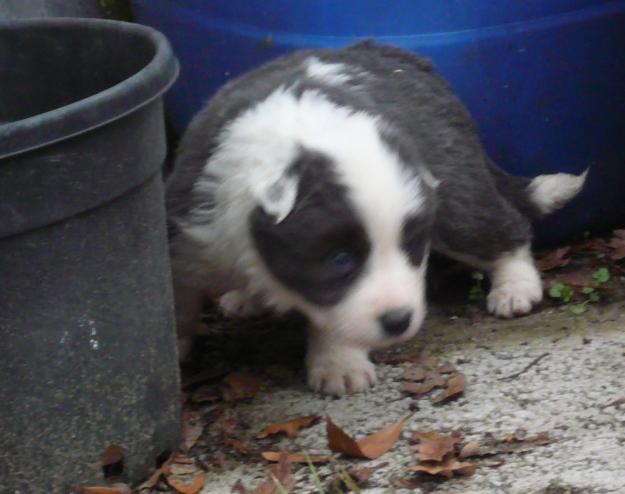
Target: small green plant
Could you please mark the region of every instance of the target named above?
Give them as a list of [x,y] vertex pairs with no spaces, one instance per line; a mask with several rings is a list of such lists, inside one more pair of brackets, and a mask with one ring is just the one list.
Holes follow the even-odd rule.
[[549,290],[549,294],[552,298],[559,299],[565,303],[569,303],[573,297],[575,293],[574,289],[570,285],[559,282],[553,285]]
[[319,492],[319,494],[325,494],[325,490],[324,489],[321,481],[318,474],[317,470],[314,465],[309,455],[307,453],[306,455],[306,459],[307,463],[315,484]]
[[601,285],[609,281],[611,277],[610,273],[608,269],[604,267],[603,267],[599,269],[593,274],[593,278],[598,285]]
[[569,284],[559,282],[555,284],[549,289],[549,297],[562,301],[570,312],[576,315],[580,315],[586,312],[588,303],[596,303],[601,299],[598,290],[601,286],[609,281],[611,277],[609,270],[603,266],[593,274],[593,286],[583,287],[579,292],[585,296],[585,300],[575,303],[571,303],[576,293],[575,289]]
[[360,494],[361,490],[354,479],[350,475],[344,468],[340,468],[339,473],[343,482],[348,489],[352,492],[356,494]]
[[483,300],[485,296],[484,291],[482,285],[484,278],[484,273],[476,271],[471,274],[472,279],[474,280],[474,284],[470,288],[468,296],[470,301],[478,301]]
[[272,474],[271,476],[275,484],[275,486],[278,492],[278,494],[289,494],[287,489],[283,486],[279,479],[274,475]]

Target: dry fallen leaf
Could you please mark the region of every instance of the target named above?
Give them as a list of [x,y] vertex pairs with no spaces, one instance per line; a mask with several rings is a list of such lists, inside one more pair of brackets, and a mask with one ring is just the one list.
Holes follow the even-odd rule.
[[466,377],[463,373],[456,373],[451,376],[447,381],[445,389],[432,400],[432,404],[438,404],[457,396],[459,394],[464,392],[468,385],[468,381]]
[[[288,458],[287,454],[282,453],[277,464],[273,466],[267,479],[257,486],[253,492],[255,494],[277,494],[284,491],[289,492],[292,490],[295,485],[295,479],[292,473],[291,467],[291,463]],[[278,489],[280,485],[283,489]]]
[[235,494],[249,494],[249,490],[246,488],[241,479],[238,479],[231,489],[231,492]]
[[611,260],[620,260],[625,259],[625,229],[619,230],[613,230],[613,237],[607,245],[613,250],[610,256]]
[[420,384],[405,381],[400,383],[401,388],[404,392],[418,396],[420,396],[428,393],[437,387],[441,387],[445,385],[446,381],[445,377],[444,377],[439,374],[427,374],[424,382]]
[[173,453],[164,463],[151,474],[149,478],[139,485],[138,490],[140,491],[144,489],[151,489],[156,486],[162,476],[169,472],[169,465],[174,457]]
[[426,372],[423,368],[419,367],[412,367],[405,369],[401,377],[402,380],[409,381],[423,381],[426,376]]
[[625,397],[621,397],[610,402],[607,406],[619,406],[625,404]]
[[201,413],[195,412],[190,412],[188,411],[183,414],[183,434],[182,445],[185,451],[189,451],[195,445],[202,434],[204,429],[204,426]]
[[418,431],[413,432],[412,440],[419,441],[417,452],[420,461],[442,461],[446,454],[453,452],[454,446],[460,439],[459,435],[455,434],[447,435],[443,435],[436,431]]
[[198,471],[193,478],[191,482],[187,483],[183,482],[180,478],[176,478],[172,476],[166,476],[166,481],[168,485],[174,489],[177,493],[182,494],[197,494],[203,487],[205,483],[206,478],[206,474],[202,471]]
[[411,471],[421,472],[436,476],[442,476],[450,478],[455,474],[467,476],[473,474],[477,468],[477,464],[469,462],[461,462],[452,455],[454,454],[449,454],[444,458],[442,462],[425,462],[409,467]]
[[423,485],[422,480],[414,478],[391,478],[391,486],[396,487],[403,489],[415,490],[419,490]]
[[458,372],[456,368],[453,364],[449,362],[445,362],[437,367],[437,372],[441,374],[452,374]]
[[508,454],[524,452],[550,443],[551,440],[548,432],[541,432],[533,436],[526,437],[523,429],[518,429],[501,440],[494,438],[490,433],[486,436],[479,448],[479,453],[473,456],[483,457],[492,456],[500,454]]
[[475,441],[471,441],[463,446],[458,456],[459,459],[464,459],[470,457],[480,456],[480,444]]
[[331,493],[352,492],[360,493],[360,488],[365,487],[368,482],[370,477],[373,472],[388,465],[388,462],[384,462],[373,466],[357,468],[353,467],[342,469],[326,482],[326,491]]
[[225,379],[226,386],[222,389],[222,394],[225,400],[230,401],[235,401],[252,398],[258,393],[262,384],[262,380],[257,376],[248,372],[235,372],[228,375]]
[[549,442],[549,432],[540,432],[533,436],[527,436],[527,431],[523,428],[519,428],[504,437],[503,442],[508,443],[542,443]]
[[256,439],[262,439],[275,434],[284,433],[291,438],[296,437],[300,429],[310,427],[318,422],[322,418],[316,414],[303,417],[289,420],[271,425],[265,428],[256,435]]
[[569,285],[576,291],[579,292],[585,288],[594,285],[594,280],[593,276],[596,270],[589,268],[583,268],[571,272],[554,274],[543,280],[544,290],[548,290],[557,283],[561,283]]
[[610,249],[607,244],[606,241],[600,238],[593,239],[589,239],[572,246],[572,253],[581,252],[587,252],[606,253],[610,251]]
[[[277,462],[286,454],[286,458],[290,463],[305,464],[308,462],[306,454],[302,453],[296,453],[276,452],[269,451],[261,453],[262,458],[270,462]],[[313,464],[324,463],[330,461],[330,457],[326,456],[316,455],[308,455],[308,457]]]
[[253,447],[240,441],[227,437],[224,440],[224,444],[227,446],[240,453],[246,454],[253,451]]
[[213,385],[207,385],[199,388],[189,395],[189,400],[194,403],[206,403],[218,401],[220,400],[220,396]]
[[182,476],[187,475],[196,474],[199,469],[194,463],[174,463],[169,466],[168,475],[178,476]]
[[102,455],[101,459],[101,463],[103,467],[118,463],[123,461],[124,457],[123,449],[120,445],[116,444],[112,444],[107,447]]
[[412,415],[408,415],[399,421],[376,432],[367,436],[357,442],[349,436],[341,429],[333,423],[330,417],[326,417],[326,425],[329,447],[332,451],[342,453],[352,457],[374,459],[379,457],[391,449],[400,437],[401,431],[404,424]]
[[566,266],[570,263],[570,258],[568,257],[572,250],[571,246],[567,246],[558,248],[550,252],[543,257],[537,260],[537,266],[540,271],[543,272],[549,271],[553,269]]
[[115,484],[111,486],[100,486],[82,487],[80,490],[81,494],[131,494],[131,490],[129,486],[125,484]]

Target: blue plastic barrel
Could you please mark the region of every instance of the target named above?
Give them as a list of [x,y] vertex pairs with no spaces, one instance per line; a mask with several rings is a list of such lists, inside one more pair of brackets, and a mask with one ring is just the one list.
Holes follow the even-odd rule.
[[285,52],[306,47],[339,47],[369,36],[422,54],[432,59],[439,72],[449,80],[478,123],[485,146],[496,162],[511,173],[529,176],[560,171],[578,173],[591,167],[587,187],[569,207],[537,225],[537,236],[544,242],[566,241],[587,232],[625,225],[625,0],[263,0],[133,0],[137,20],[156,27],[169,37],[182,64],[181,76],[166,100],[170,118],[178,130],[182,130],[196,111],[224,82]]

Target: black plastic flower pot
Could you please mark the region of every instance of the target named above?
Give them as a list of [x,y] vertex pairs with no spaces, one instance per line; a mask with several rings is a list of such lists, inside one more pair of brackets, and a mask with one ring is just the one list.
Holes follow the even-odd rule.
[[[77,19],[49,19],[0,23],[0,391],[0,493],[71,492],[84,484],[103,483],[104,477],[113,475],[134,482],[147,475],[161,454],[176,447],[179,438],[180,396],[161,175],[160,171],[166,152],[161,96],[177,77],[177,64],[166,39],[158,32],[142,26],[112,21]],[[123,448],[123,458],[112,465],[102,465],[102,454],[112,443]]]

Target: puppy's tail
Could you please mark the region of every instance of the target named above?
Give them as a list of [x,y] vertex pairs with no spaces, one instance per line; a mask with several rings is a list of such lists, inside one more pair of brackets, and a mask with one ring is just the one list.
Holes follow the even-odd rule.
[[549,214],[562,207],[581,191],[587,178],[588,169],[579,175],[560,173],[540,175],[532,179],[523,177],[512,176],[497,167],[493,162],[489,164],[498,189],[509,200],[523,213],[531,219],[537,219]]

